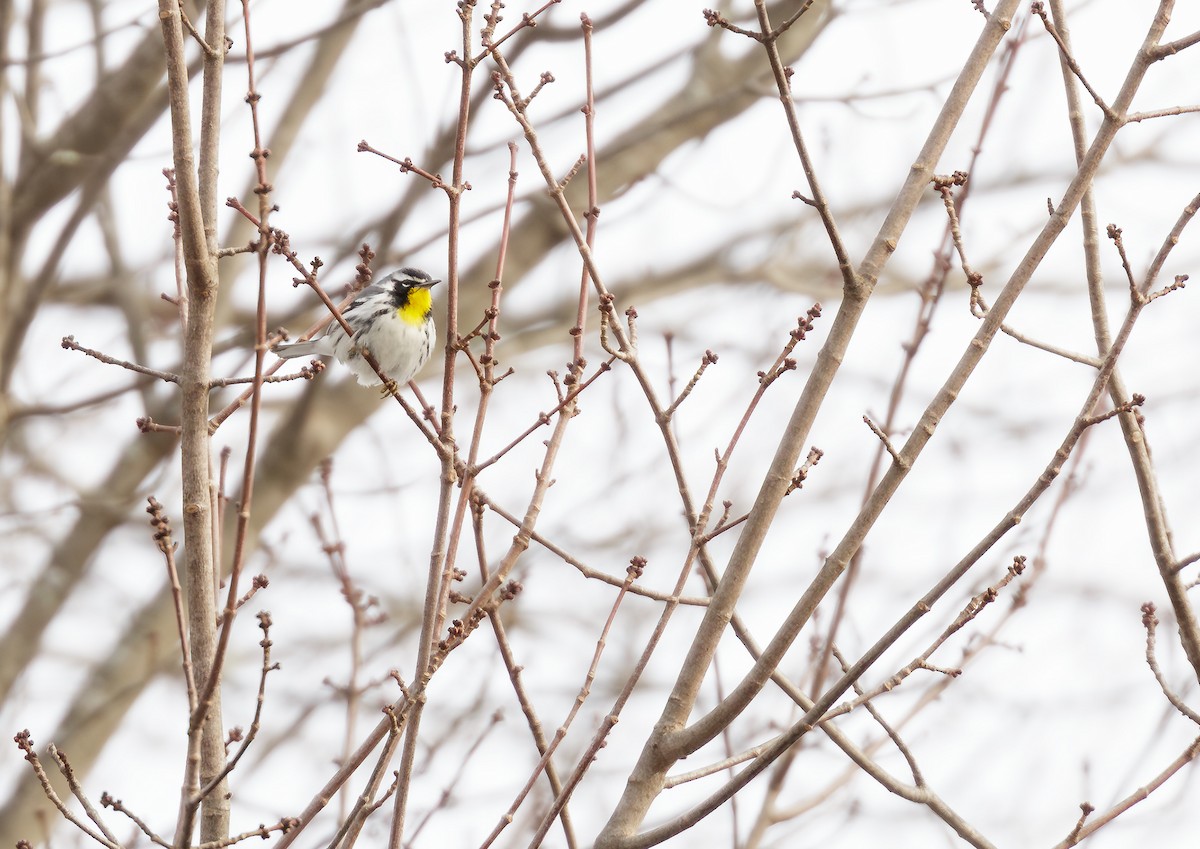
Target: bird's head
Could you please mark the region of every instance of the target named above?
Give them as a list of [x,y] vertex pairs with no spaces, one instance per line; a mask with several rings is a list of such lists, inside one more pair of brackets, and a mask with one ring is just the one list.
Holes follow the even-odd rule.
[[380,284],[390,289],[399,317],[412,324],[420,324],[427,318],[432,308],[432,300],[430,288],[442,281],[421,270],[411,267],[405,267],[388,275]]

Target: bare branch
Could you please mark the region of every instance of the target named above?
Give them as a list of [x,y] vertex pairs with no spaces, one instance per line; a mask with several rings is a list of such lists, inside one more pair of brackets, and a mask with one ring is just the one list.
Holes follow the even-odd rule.
[[107,364],[119,366],[133,372],[149,376],[165,382],[177,384],[181,381],[179,375],[154,369],[127,361],[111,357],[93,349],[87,348],[77,343],[74,336],[67,336],[62,339],[61,345],[63,349],[78,351]]
[[[17,733],[14,740],[33,770],[41,786],[45,796],[59,812],[62,817],[74,825],[92,840],[109,849],[122,849],[121,845],[111,837],[106,829],[102,832],[96,830],[78,818],[65,804],[50,784],[50,780],[34,750],[32,738],[27,730]],[[61,770],[70,771],[65,758],[52,746],[50,750]],[[89,806],[88,812],[90,818],[94,812]],[[73,785],[75,780],[70,779]]]
[[1164,677],[1156,657],[1156,630],[1158,623],[1155,606],[1148,602],[1142,605],[1142,623],[1146,633],[1146,660],[1165,697],[1180,713],[1195,724],[1200,725],[1200,713],[1190,708],[1168,684]]

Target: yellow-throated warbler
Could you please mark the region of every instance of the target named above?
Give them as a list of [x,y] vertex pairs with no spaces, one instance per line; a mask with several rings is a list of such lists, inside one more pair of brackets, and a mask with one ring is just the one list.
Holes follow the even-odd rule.
[[334,321],[323,336],[307,341],[279,344],[271,349],[280,358],[332,356],[349,368],[362,386],[379,386],[383,382],[361,355],[363,347],[370,352],[386,375],[401,386],[410,381],[429,358],[436,338],[430,288],[441,281],[418,269],[405,267],[366,287],[342,314],[354,335],[349,338],[340,323]]

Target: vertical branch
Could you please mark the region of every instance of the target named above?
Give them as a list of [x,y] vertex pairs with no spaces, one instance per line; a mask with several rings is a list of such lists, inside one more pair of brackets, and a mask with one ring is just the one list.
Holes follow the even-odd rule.
[[[183,249],[190,311],[184,335],[184,362],[180,373],[183,521],[190,642],[197,686],[205,693],[190,718],[188,754],[174,845],[181,848],[190,845],[201,788],[221,773],[225,760],[218,675],[215,662],[215,586],[217,573],[213,535],[214,492],[211,479],[208,420],[210,368],[218,278],[213,221],[219,130],[219,79],[224,59],[223,0],[210,0],[207,11],[207,47],[203,58],[205,82],[199,173],[193,153],[183,18],[180,0],[158,0],[165,49],[172,138],[172,153],[179,207],[179,228]],[[223,839],[228,833],[228,798],[220,785],[202,804],[200,839],[203,843]]]
[[216,213],[217,207],[219,138],[221,126],[222,79],[224,68],[224,57],[229,43],[225,30],[225,0],[206,0],[205,25],[199,160],[199,197],[205,235],[212,253],[217,250]]
[[[494,349],[498,339],[497,324],[505,261],[511,229],[517,177],[517,144],[509,142],[510,170],[504,217],[493,286],[492,304],[487,314],[488,322],[484,335],[485,351],[481,359],[483,373],[480,382],[481,396],[467,466],[469,476],[464,483],[463,490],[470,495],[473,491],[486,408],[496,383]],[[518,701],[527,720],[535,744],[542,759],[526,787],[530,789],[543,768],[552,792],[557,797],[562,794],[563,784],[550,758],[566,728],[560,725],[553,742],[547,741],[520,679],[520,668],[515,659],[499,612],[492,612],[489,619]],[[474,526],[481,576],[486,581],[489,577],[483,543],[482,520],[482,504],[476,502]],[[564,808],[559,818],[562,823],[566,845],[571,849],[575,849],[576,840],[569,813]],[[582,368],[580,349],[582,334],[576,337],[576,354],[573,365]],[[498,828],[480,849],[485,849],[500,832]],[[584,270],[583,285],[588,286],[588,276]],[[523,794],[513,805],[513,812],[523,798]]]
[[[548,769],[551,758],[590,694],[599,664],[618,611],[627,594],[629,587],[643,574],[646,563],[645,557],[635,556],[627,569],[626,578],[617,596],[614,600],[602,629],[583,683],[567,716],[556,731],[553,743],[546,749],[525,786],[505,817],[505,821],[510,820],[512,815],[542,769]],[[572,774],[565,789],[558,792],[530,842],[530,846],[540,846],[556,819],[563,817],[565,822],[567,801],[593,759],[581,759]],[[498,833],[497,828],[480,849],[487,849]]]
[[[1178,573],[1173,567],[1176,560],[1165,507],[1162,501],[1145,431],[1138,416],[1132,412],[1121,412],[1118,419],[1136,479],[1151,549],[1177,619],[1182,646],[1195,673],[1200,678],[1200,624]],[[1105,356],[1112,345],[1100,267],[1098,225],[1090,191],[1082,200],[1085,256],[1094,335],[1099,355]],[[1087,152],[1075,75],[1068,66],[1066,54],[1060,53],[1077,161]],[[1108,389],[1111,402],[1116,409],[1121,409],[1131,398],[1120,371],[1114,370]],[[1070,35],[1061,0],[1051,0],[1050,9],[1063,46],[1069,49]],[[1158,267],[1153,267],[1143,282],[1142,291],[1147,292],[1153,287]]]
[[[372,603],[355,584],[347,565],[346,548],[339,526],[331,480],[332,458],[327,458],[320,463],[320,476],[326,509],[332,531],[332,538],[328,538],[324,532],[319,514],[313,513],[310,520],[325,552],[351,614],[352,628],[350,640],[350,657],[344,686],[346,709],[346,716],[341,761],[345,764],[353,751],[353,742],[357,734],[357,719],[360,708],[360,696],[363,691],[359,683],[363,662],[363,636],[367,621],[366,612]],[[347,823],[348,805],[348,794],[339,794],[339,822]]]
[[[805,143],[790,85],[790,71],[784,65],[778,46],[778,38],[786,29],[772,30],[765,0],[755,0],[756,12],[762,33],[761,41],[767,55],[797,155],[813,196],[805,200],[817,210],[837,260],[844,287],[848,290],[857,290],[863,285],[859,280],[840,235],[828,203],[817,179],[815,167]],[[798,10],[797,15],[804,14],[812,2]]]
[[[267,180],[266,159],[268,153],[262,144],[257,105],[259,98],[256,87],[248,2],[242,1],[247,57],[248,91],[246,100],[250,107],[254,146],[251,156],[256,166],[257,185],[255,191],[259,198],[258,281],[255,330],[255,366],[251,391],[248,432],[243,471],[242,492],[239,500],[233,554],[220,630],[203,703],[212,697],[218,686],[238,605],[239,580],[245,561],[245,548],[253,495],[258,429],[267,342],[266,317],[266,288],[269,245],[270,186]],[[204,216],[206,239],[215,252],[216,244],[215,211],[216,173],[215,159],[219,128],[219,71],[216,76],[216,95],[209,88],[209,67],[206,63],[201,153],[201,203]],[[207,799],[227,800],[226,778],[234,762],[227,765],[222,741],[220,773],[202,781],[206,798],[201,841],[220,839],[228,830],[228,804],[210,805]],[[222,54],[224,49],[223,3],[210,3],[206,41],[211,49],[219,38]],[[220,717],[214,711],[209,720],[219,729]],[[221,14],[222,22],[214,27],[212,17]],[[216,537],[213,550],[220,552],[220,540]],[[264,620],[264,649],[269,647]],[[238,758],[250,742],[248,737],[239,751]],[[214,534],[218,533],[222,523],[214,521]],[[209,731],[206,727],[206,746]]]
[[188,643],[187,620],[184,608],[182,589],[175,560],[175,544],[172,538],[169,521],[164,512],[161,504],[152,495],[148,500],[147,512],[151,515],[151,525],[155,530],[154,539],[164,558],[175,614],[180,644],[180,653],[189,707],[189,712],[194,711],[198,698],[193,673],[190,649]]
[[[589,250],[593,249],[599,212],[595,146],[594,137],[595,103],[593,80],[592,41],[593,23],[584,12],[581,17],[585,63],[586,101],[584,105],[588,196],[586,240]],[[577,378],[576,372],[581,372],[583,367],[583,341],[585,334],[591,276],[585,263],[582,269],[576,323],[572,330],[575,340],[571,378]]]
[[186,332],[189,314],[184,257],[179,222],[177,187],[175,181],[175,173],[173,168],[164,168],[162,172],[167,181],[167,188],[170,195],[168,220],[173,223],[173,261],[176,289],[174,303],[177,308],[182,332]]
[[[471,99],[471,83],[476,64],[472,57],[473,1],[458,4],[463,53],[458,62],[461,73],[459,105],[452,170],[451,184],[444,187],[448,199],[447,294],[444,363],[439,440],[445,450],[439,451],[441,469],[438,508],[429,563],[418,650],[413,679],[413,689],[423,690],[433,671],[432,661],[435,638],[443,626],[452,581],[453,557],[452,548],[457,542],[450,535],[453,490],[458,474],[455,465],[453,426],[455,367],[459,348],[458,327],[458,256],[462,193],[470,187],[463,179]],[[423,699],[412,705],[404,731],[404,741],[388,845],[389,849],[398,849],[402,844],[410,781],[412,777],[423,705]],[[388,747],[395,746],[394,736],[388,740]]]
[[258,281],[255,328],[255,365],[251,391],[247,444],[244,461],[242,491],[239,501],[233,553],[221,631],[216,654],[215,668],[220,671],[226,651],[233,620],[237,609],[239,580],[245,561],[245,545],[248,532],[254,484],[258,428],[264,372],[264,359],[267,348],[266,299],[267,265],[270,247],[270,229],[268,221],[271,210],[270,195],[271,187],[267,179],[266,161],[269,151],[263,147],[257,105],[260,98],[256,88],[254,54],[252,46],[248,0],[242,0],[244,28],[247,56],[248,92],[246,100],[250,107],[254,144],[251,157],[255,161],[257,182],[255,190],[259,200],[258,230],[260,234],[255,246],[258,259]]
[[[486,325],[481,334],[484,342],[484,351],[478,360],[481,366],[479,383],[480,393],[472,435],[468,452],[455,523],[455,530],[460,530],[478,471],[479,453],[482,442],[484,426],[491,397],[498,379],[495,373],[496,364],[495,347],[500,336],[498,326],[505,265],[511,228],[517,178],[517,146],[509,142],[510,162],[508,186],[501,236],[498,250],[494,277],[490,284],[492,292],[491,303],[486,312]],[[486,568],[485,564],[480,562],[481,570]],[[450,536],[458,537],[454,531]]]

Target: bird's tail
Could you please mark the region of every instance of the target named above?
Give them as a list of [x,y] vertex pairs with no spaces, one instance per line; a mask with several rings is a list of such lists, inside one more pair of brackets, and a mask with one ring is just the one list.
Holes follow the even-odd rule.
[[328,350],[327,341],[323,336],[317,339],[291,343],[281,343],[272,347],[272,352],[282,359],[328,355],[332,352]]

